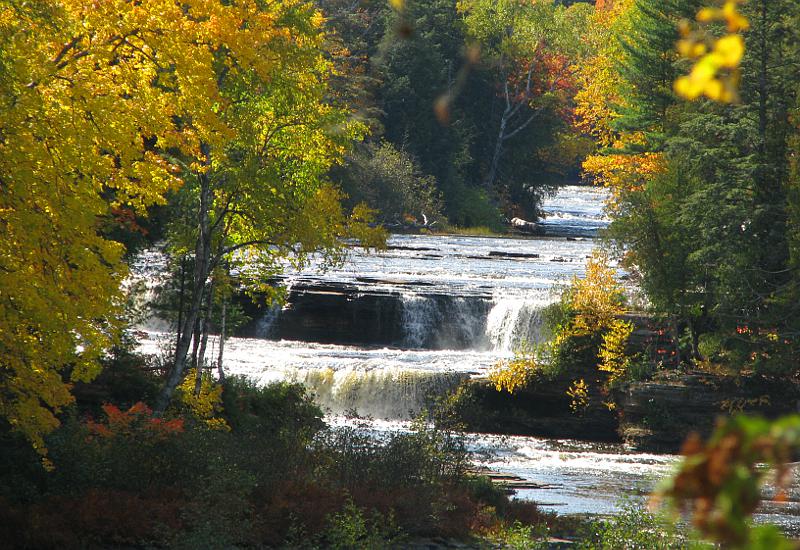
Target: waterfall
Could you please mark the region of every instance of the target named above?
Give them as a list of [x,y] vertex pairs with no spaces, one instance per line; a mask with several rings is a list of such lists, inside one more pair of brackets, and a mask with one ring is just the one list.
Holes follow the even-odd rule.
[[403,346],[411,348],[421,348],[430,343],[433,332],[441,322],[441,314],[436,299],[433,297],[409,293],[401,295],[403,331]]
[[491,301],[475,297],[445,296],[429,296],[409,293],[402,296],[403,347],[418,349],[491,349],[501,352],[511,352],[527,343],[534,344],[541,340],[541,310],[549,302],[539,293],[523,295],[498,297]]
[[541,315],[542,310],[547,304],[539,294],[532,296],[520,296],[499,298],[495,300],[494,305],[489,313],[486,324],[486,336],[493,350],[504,352],[512,352],[527,344],[535,344],[541,341],[542,320]]
[[489,304],[486,300],[461,297],[456,297],[447,301],[445,309],[448,323],[444,330],[437,333],[437,347],[453,349],[484,349],[487,343],[486,330],[487,315],[489,311]]
[[438,396],[448,394],[470,375],[465,373],[442,371],[379,369],[365,370],[348,368],[336,370],[328,368],[325,369],[296,370],[292,378],[304,384],[315,396],[315,401],[323,407],[335,413],[345,413],[353,411],[362,416],[384,419],[410,419],[424,409]]
[[485,327],[487,314],[489,309],[487,300],[477,297],[408,294],[401,295],[403,332],[402,346],[413,349],[427,348],[432,349],[482,349],[486,347]]
[[263,315],[256,323],[255,330],[255,337],[267,339],[272,336],[275,323],[279,316],[282,310],[282,306],[276,304],[269,307]]

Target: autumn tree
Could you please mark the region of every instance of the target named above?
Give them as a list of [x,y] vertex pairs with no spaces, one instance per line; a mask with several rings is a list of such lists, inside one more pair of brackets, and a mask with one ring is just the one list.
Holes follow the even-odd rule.
[[59,424],[55,414],[71,401],[70,383],[92,379],[99,371],[98,359],[114,340],[120,324],[120,281],[125,275],[120,244],[101,238],[100,230],[130,208],[140,212],[179,184],[174,165],[154,149],[187,147],[189,138],[177,122],[187,104],[204,101],[205,90],[198,89],[190,79],[169,77],[168,63],[153,56],[153,42],[181,51],[181,59],[191,59],[190,44],[181,42],[177,33],[148,35],[144,23],[164,9],[151,3],[106,2],[98,6],[70,0],[59,3],[4,1],[0,5],[0,267],[0,414],[13,428],[26,436],[43,453],[43,436]]
[[521,3],[514,1],[491,2],[476,0],[462,3],[460,8],[464,11],[468,38],[479,44],[485,61],[496,70],[501,104],[499,127],[493,140],[492,151],[483,183],[486,188],[493,189],[507,144],[549,110],[559,110],[559,105],[569,101],[569,89],[575,64],[583,54],[578,30],[584,26],[590,8],[585,3],[566,8],[550,2]]
[[[583,164],[591,178],[613,187],[612,231],[628,266],[646,293],[655,311],[671,318],[675,337],[684,341],[684,359],[723,361],[741,368],[780,369],[790,365],[797,332],[791,305],[798,278],[790,264],[788,217],[793,208],[787,157],[793,131],[787,109],[797,95],[797,82],[789,69],[796,61],[795,32],[790,25],[796,6],[748,3],[739,9],[750,22],[750,29],[740,35],[746,46],[740,65],[739,103],[686,102],[676,95],[671,83],[687,71],[690,63],[679,56],[675,48],[679,24],[708,8],[701,2],[653,2],[638,0],[617,20],[630,25],[619,33],[623,51],[616,69],[621,84],[611,89],[615,98],[606,148]],[[710,35],[725,37],[724,17]],[[709,55],[724,55],[714,48]]]
[[[201,136],[192,155],[182,158],[184,186],[181,190],[191,223],[174,223],[172,242],[173,251],[191,259],[190,297],[182,319],[173,363],[155,409],[164,411],[185,373],[191,348],[192,363],[202,367],[203,331],[213,299],[215,271],[222,267],[239,272],[239,283],[251,289],[269,290],[267,279],[282,269],[284,258],[299,264],[312,252],[322,251],[328,260],[337,261],[340,257],[340,239],[345,236],[360,238],[363,244],[373,244],[381,239],[381,232],[366,229],[370,216],[364,208],[357,207],[350,218],[345,217],[340,205],[340,193],[324,181],[329,167],[340,159],[351,140],[362,133],[362,126],[351,119],[349,111],[326,100],[327,84],[333,66],[323,53],[322,17],[311,4],[285,1],[262,8],[254,3],[228,4],[219,9],[238,27],[251,31],[235,38],[215,33],[207,47],[205,68],[214,94],[213,121],[220,131]],[[204,18],[190,10],[186,16],[192,20]]]
[[[0,5],[0,187],[0,414],[43,451],[43,436],[58,424],[57,413],[71,401],[70,383],[92,379],[99,370],[98,360],[115,339],[120,323],[123,246],[102,236],[110,224],[129,222],[131,212],[142,214],[147,206],[164,200],[165,193],[189,182],[181,192],[194,195],[199,206],[196,221],[200,236],[194,248],[196,296],[202,295],[209,274],[223,254],[260,245],[272,259],[290,250],[332,247],[346,225],[334,193],[317,177],[342,151],[346,140],[357,133],[343,112],[321,100],[330,66],[320,54],[320,15],[307,4],[288,1],[265,6],[255,1],[198,0],[187,4],[147,1],[132,3],[123,0],[91,3],[67,0],[60,3],[4,1]],[[191,315],[196,318],[201,305],[192,303]]]

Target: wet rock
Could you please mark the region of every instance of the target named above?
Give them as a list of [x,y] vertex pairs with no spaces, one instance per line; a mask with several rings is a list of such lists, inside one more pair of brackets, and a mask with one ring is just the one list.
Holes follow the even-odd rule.
[[[418,347],[430,349],[465,349],[476,344],[476,335],[483,335],[483,328],[476,326],[484,322],[491,306],[490,296],[455,296],[424,292],[432,283],[389,278],[357,277],[359,285],[317,281],[299,281],[292,285],[285,306],[269,322],[268,332],[264,328],[264,318],[271,313],[268,308],[260,307],[244,297],[240,303],[253,320],[238,331],[237,336],[313,342],[327,344],[403,347]],[[419,325],[411,328],[419,333],[413,340],[409,341],[409,323]],[[413,290],[412,300],[398,288]],[[465,319],[474,321],[475,326],[465,323]]]
[[429,247],[418,247],[399,245],[388,245],[386,250],[393,250],[416,251],[436,251],[437,249]]
[[739,412],[745,412],[773,418],[796,411],[796,405],[800,396],[800,386],[795,382],[758,375],[724,375],[701,372],[678,373],[673,371],[664,373],[653,380],[633,383],[617,391],[614,396],[623,414],[619,431],[626,442],[642,450],[666,452],[677,452],[688,434],[694,431],[698,432],[704,437],[710,434],[718,418]]
[[581,414],[575,414],[570,407],[570,399],[565,392],[577,378],[591,379],[596,373],[587,372],[582,374],[574,372],[552,378],[543,378],[512,394],[497,391],[493,384],[485,379],[475,379],[468,382],[469,399],[460,411],[459,421],[464,422],[470,431],[557,438],[571,438],[605,442],[619,442],[617,417],[602,403],[607,399],[594,384],[590,385],[589,408]]
[[529,234],[535,234],[539,233],[539,226],[537,223],[529,221],[516,217],[511,219],[510,223],[512,230],[522,233]]
[[541,255],[534,253],[521,253],[498,251],[490,251],[489,254],[490,257],[507,259],[538,259]]

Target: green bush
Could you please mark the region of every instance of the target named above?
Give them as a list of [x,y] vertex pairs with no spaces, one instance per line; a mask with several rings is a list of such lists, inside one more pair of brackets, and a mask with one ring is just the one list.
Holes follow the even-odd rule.
[[464,537],[482,520],[481,511],[490,508],[500,512],[487,517],[490,523],[501,521],[503,516],[526,519],[489,481],[477,479],[467,473],[468,457],[461,433],[437,428],[421,418],[409,432],[377,437],[364,426],[329,428],[323,424],[321,412],[301,385],[281,383],[259,388],[244,380],[230,379],[223,388],[224,415],[229,430],[210,427],[190,416],[155,417],[143,402],[121,407],[108,404],[75,407],[47,442],[54,471],[46,471],[24,440],[17,441],[8,428],[0,432],[0,487],[0,532],[11,547],[164,546],[180,548],[281,547],[298,547],[300,538],[320,547],[383,548],[399,534]]
[[383,142],[377,144],[369,143],[358,148],[343,167],[334,170],[333,177],[341,186],[352,207],[361,202],[378,211],[378,219],[384,222],[402,223],[409,217],[420,222],[426,217],[429,223],[443,218],[441,198],[436,186],[435,178],[422,172],[413,157],[405,151],[396,149],[391,143]]
[[321,537],[325,547],[334,550],[375,550],[388,547],[401,541],[403,537],[402,531],[398,528],[391,513],[385,516],[375,512],[369,517],[365,517],[364,513],[350,500],[341,512],[332,515],[328,521],[328,527]]
[[548,531],[546,525],[540,525],[535,527],[530,525],[524,525],[518,521],[516,521],[510,525],[499,529],[491,535],[490,540],[504,549],[513,550],[544,550],[550,547],[547,541]]
[[680,550],[694,548],[709,548],[688,541],[677,533],[675,527],[666,521],[657,517],[638,506],[633,504],[626,504],[622,511],[616,514],[610,519],[593,523],[589,527],[589,533],[577,546],[578,550]]
[[449,221],[455,225],[465,227],[485,227],[495,232],[501,232],[505,230],[502,213],[497,205],[493,203],[487,192],[483,189],[462,184],[460,188],[451,192],[448,207]]

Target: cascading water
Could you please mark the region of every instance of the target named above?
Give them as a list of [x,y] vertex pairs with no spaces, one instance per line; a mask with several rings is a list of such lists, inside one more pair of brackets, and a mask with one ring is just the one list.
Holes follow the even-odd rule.
[[264,314],[256,321],[255,332],[257,337],[267,339],[271,338],[273,335],[275,323],[280,315],[282,307],[278,305],[275,305],[268,308]]
[[[225,349],[226,372],[263,384],[281,380],[303,382],[318,401],[335,415],[352,410],[381,419],[404,419],[423,408],[431,398],[447,393],[467,378],[486,375],[493,365],[524,344],[541,341],[541,310],[554,299],[550,290],[557,284],[583,274],[586,258],[595,247],[590,236],[606,223],[601,214],[603,190],[572,187],[543,206],[555,213],[543,223],[547,238],[485,238],[460,236],[394,235],[387,250],[370,254],[354,249],[346,266],[326,270],[313,264],[293,276],[306,290],[295,289],[291,309],[261,313],[259,328],[251,333],[262,338],[230,338]],[[529,479],[554,486],[560,483],[575,491],[551,493],[552,498],[568,505],[570,512],[598,512],[598,506],[570,496],[600,494],[606,501],[618,492],[630,491],[636,479],[660,471],[660,464],[630,476],[606,493],[596,487],[598,480],[615,477],[626,456],[624,449],[614,449],[599,473],[590,466],[600,460],[578,444],[565,450],[561,441],[541,445],[538,439],[502,439],[476,434],[476,447],[486,446],[500,459],[486,465],[507,469]],[[152,331],[139,343],[142,353],[158,354],[161,336]],[[263,339],[289,333],[280,324],[292,313],[293,340]],[[383,339],[375,341],[351,332],[360,330]],[[630,462],[645,465],[652,459],[636,456]],[[332,343],[331,334],[344,337],[336,344]],[[389,429],[402,429],[394,422],[388,422]],[[533,496],[547,501],[547,492]],[[330,339],[313,340],[322,334]]]
[[506,353],[512,352],[541,342],[542,336],[542,309],[549,303],[539,298],[528,298],[524,297],[499,298],[495,300],[494,305],[489,313],[486,324],[486,336],[491,345],[493,350]]
[[485,349],[487,341],[485,330],[489,305],[485,299],[480,297],[447,296],[437,295],[433,296],[408,293],[402,294],[403,347],[414,349]]
[[401,294],[403,331],[404,335],[403,346],[410,348],[424,348],[431,341],[433,329],[441,322],[441,312],[436,301],[433,297],[410,293]]
[[308,371],[298,371],[294,379],[306,385],[315,397],[318,404],[336,414],[341,414],[353,411],[360,415],[384,419],[409,419],[414,417],[437,397],[449,393],[468,377],[467,373],[375,369],[366,371],[354,369],[317,369]]

